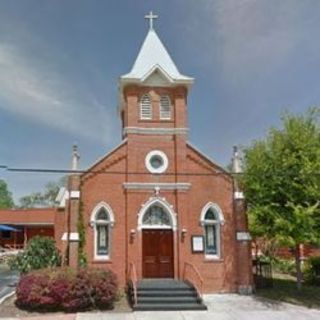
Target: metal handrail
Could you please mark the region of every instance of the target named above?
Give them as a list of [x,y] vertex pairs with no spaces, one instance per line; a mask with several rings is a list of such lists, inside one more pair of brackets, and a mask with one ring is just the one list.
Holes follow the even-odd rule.
[[[185,262],[184,265],[183,279],[188,281],[192,283],[196,289],[197,292],[200,298],[202,298],[203,294],[203,282],[204,282],[202,277],[201,277],[200,273],[196,267],[192,264],[188,262]],[[188,266],[193,270],[197,277],[200,283],[198,285],[192,281],[188,279],[186,274],[187,272],[187,268]]]
[[129,280],[131,281],[133,289],[134,303],[135,306],[137,303],[137,282],[138,282],[136,270],[135,264],[132,261],[129,265]]

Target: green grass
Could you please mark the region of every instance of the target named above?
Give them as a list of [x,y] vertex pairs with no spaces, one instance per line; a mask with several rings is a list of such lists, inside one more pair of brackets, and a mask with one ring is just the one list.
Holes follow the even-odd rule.
[[255,295],[266,298],[280,302],[280,301],[304,306],[311,308],[320,308],[320,286],[313,286],[303,285],[301,290],[299,291],[296,286],[296,282],[294,277],[288,275],[278,274],[274,274],[273,288],[258,289]]

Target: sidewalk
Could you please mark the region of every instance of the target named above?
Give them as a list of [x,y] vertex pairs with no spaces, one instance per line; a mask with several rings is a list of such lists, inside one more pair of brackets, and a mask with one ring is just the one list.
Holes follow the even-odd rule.
[[[307,308],[284,303],[276,303],[272,302],[252,296],[241,296],[234,294],[225,294],[221,295],[209,295],[205,296],[205,302],[208,307],[208,311],[192,311],[160,312],[134,312],[124,313],[102,312],[92,312],[51,316],[45,315],[34,317],[19,318],[26,320],[116,320],[145,320],[149,319],[156,320],[242,320],[291,320],[295,319],[304,320],[320,320],[320,310]],[[17,320],[17,318],[1,318],[0,314],[0,320],[9,320],[13,319]]]
[[14,284],[18,281],[19,277],[18,273],[10,270],[6,265],[0,264],[0,303],[1,303],[3,298],[9,294],[15,291],[15,289]]

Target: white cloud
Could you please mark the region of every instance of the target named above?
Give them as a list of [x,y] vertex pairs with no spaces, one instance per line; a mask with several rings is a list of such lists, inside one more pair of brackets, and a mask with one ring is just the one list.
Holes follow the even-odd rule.
[[187,9],[190,21],[189,32],[193,34],[198,46],[202,48],[201,57],[206,68],[218,64],[223,80],[232,85],[241,86],[244,80],[248,80],[252,83],[252,79],[266,78],[294,58],[297,51],[301,52],[301,44],[310,36],[310,43],[313,43],[310,31],[315,30],[317,21],[312,14],[318,5],[309,1],[289,0],[276,1],[272,0],[217,0],[211,1],[205,1],[189,2]]
[[110,118],[108,107],[100,103],[88,86],[87,91],[79,88],[76,83],[73,83],[69,80],[47,60],[41,61],[39,59],[21,53],[19,46],[15,44],[1,42],[0,47],[0,108],[38,123],[52,127],[62,131],[70,133],[77,137],[83,137],[92,139],[98,142],[108,142],[107,138],[111,136],[111,130],[112,122]]

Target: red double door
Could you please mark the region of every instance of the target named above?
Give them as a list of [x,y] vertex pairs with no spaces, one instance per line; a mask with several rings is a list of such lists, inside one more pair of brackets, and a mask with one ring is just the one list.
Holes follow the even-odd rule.
[[173,234],[172,230],[145,229],[142,233],[143,239],[142,238],[143,248],[143,278],[174,278],[173,255]]

